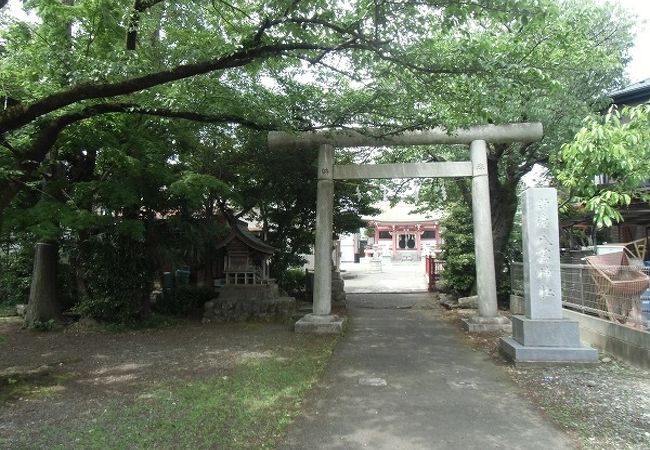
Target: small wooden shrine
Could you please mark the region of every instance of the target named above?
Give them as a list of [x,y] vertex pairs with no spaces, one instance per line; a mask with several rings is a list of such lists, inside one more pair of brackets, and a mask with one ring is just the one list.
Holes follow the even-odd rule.
[[216,244],[217,253],[222,257],[223,267],[218,273],[218,297],[205,303],[203,321],[208,322],[215,321],[270,320],[285,320],[295,313],[295,298],[287,296],[270,276],[269,271],[270,258],[276,249],[262,241],[249,231],[246,222],[230,219],[230,234],[222,241]]
[[225,239],[216,245],[216,249],[224,252],[223,278],[226,285],[256,285],[268,283],[270,279],[269,272],[269,261],[275,249],[262,241],[249,231],[245,222],[241,221],[232,221],[231,226],[231,232]]

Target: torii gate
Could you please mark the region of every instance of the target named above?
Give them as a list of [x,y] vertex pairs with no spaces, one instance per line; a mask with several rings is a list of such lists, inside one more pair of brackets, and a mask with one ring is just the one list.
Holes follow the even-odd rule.
[[[466,321],[466,329],[476,332],[501,329],[510,321],[498,316],[487,162],[487,143],[535,142],[543,137],[543,128],[540,122],[497,125],[482,125],[450,132],[441,128],[418,131],[409,131],[398,134],[381,134],[381,129],[368,133],[346,130],[332,130],[296,133],[270,132],[268,136],[268,146],[270,150],[289,147],[301,149],[318,147],[318,174],[313,313],[305,316],[296,323],[296,332],[335,333],[342,331],[343,322],[341,318],[331,314],[331,287],[334,180],[352,179],[460,177],[472,177],[472,204],[478,295],[478,314]],[[469,144],[471,161],[422,163],[349,165],[334,165],[334,147],[388,146],[429,145],[434,144]]]

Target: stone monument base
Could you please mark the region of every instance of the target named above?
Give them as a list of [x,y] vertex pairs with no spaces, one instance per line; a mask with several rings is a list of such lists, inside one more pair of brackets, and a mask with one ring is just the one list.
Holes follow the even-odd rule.
[[382,263],[381,259],[376,259],[374,258],[370,260],[370,269],[369,271],[374,273],[378,273],[382,272]]
[[307,314],[296,322],[294,330],[297,333],[324,334],[338,334],[342,333],[345,321],[346,319],[332,314],[326,315]]
[[513,336],[501,339],[500,346],[501,352],[518,364],[553,363],[598,363],[598,351],[592,348],[583,346],[580,340],[579,326],[578,322],[565,319],[530,319],[523,316],[513,316],[512,322]]
[[491,317],[487,318],[476,315],[462,321],[464,330],[472,333],[489,332],[498,332],[500,331],[507,332],[511,331],[511,323],[508,318],[500,316]]
[[500,351],[517,365],[574,364],[590,364],[598,362],[598,353],[595,349],[583,346],[571,348],[567,347],[534,347],[524,346],[515,341],[512,337],[501,338],[500,347]]
[[341,304],[345,305],[346,299],[346,294],[344,288],[344,281],[342,277],[341,272],[336,270],[332,270],[331,293],[331,298],[332,304]]
[[283,321],[292,317],[296,309],[295,298],[286,296],[274,282],[266,284],[236,285],[225,285],[221,287],[218,296],[204,304],[203,322],[208,323],[213,321],[218,322],[255,320],[268,321]]

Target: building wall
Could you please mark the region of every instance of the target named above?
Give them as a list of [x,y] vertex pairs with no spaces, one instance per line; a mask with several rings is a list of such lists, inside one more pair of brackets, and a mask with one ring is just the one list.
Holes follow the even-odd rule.
[[355,255],[359,253],[360,248],[359,247],[359,233],[354,233],[352,234],[343,234],[339,236],[340,247],[341,255],[341,262],[355,262]]

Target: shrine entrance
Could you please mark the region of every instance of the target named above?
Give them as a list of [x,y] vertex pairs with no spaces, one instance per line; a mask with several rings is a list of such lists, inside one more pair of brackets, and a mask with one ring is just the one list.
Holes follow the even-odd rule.
[[384,261],[419,261],[425,256],[439,253],[442,241],[439,228],[440,215],[434,214],[413,213],[412,206],[408,206],[404,203],[400,202],[393,206],[386,204],[379,215],[364,218],[368,227],[375,231],[372,235],[373,245],[367,248],[365,253],[374,254],[377,250]]
[[[318,148],[318,173],[314,292],[313,312],[296,322],[296,332],[332,333],[342,331],[343,321],[331,313],[331,300],[333,209],[334,180],[452,177],[472,177],[472,207],[474,231],[478,301],[478,314],[467,321],[466,328],[471,331],[501,330],[505,324],[497,312],[497,303],[487,162],[487,143],[534,142],[544,137],[541,123],[514,124],[477,126],[451,133],[443,129],[435,129],[405,132],[400,134],[381,134],[379,129],[367,133],[345,130],[295,133],[270,132],[268,136],[268,149],[283,148]],[[334,165],[335,147],[434,145],[432,144],[469,144],[470,159],[466,161],[423,163],[343,165]]]

